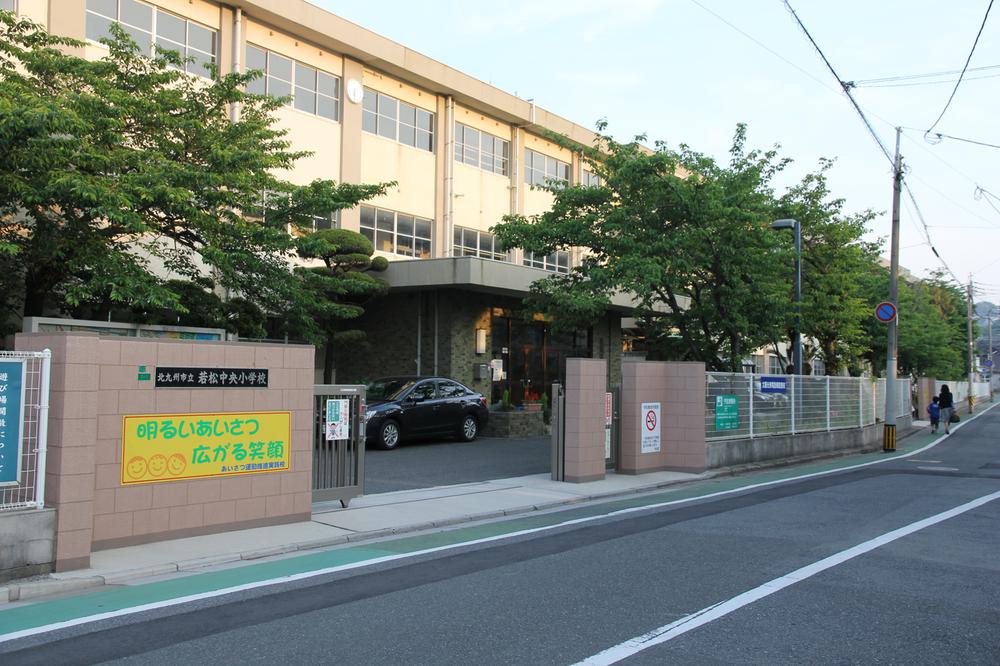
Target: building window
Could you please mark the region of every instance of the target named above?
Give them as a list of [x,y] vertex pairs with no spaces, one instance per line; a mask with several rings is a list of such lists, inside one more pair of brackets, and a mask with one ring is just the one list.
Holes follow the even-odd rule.
[[581,185],[588,187],[600,187],[602,184],[601,178],[596,174],[584,168],[581,173]]
[[0,0],[0,10],[10,11],[16,13],[17,9],[16,4],[16,0]]
[[456,122],[455,133],[455,160],[460,162],[505,176],[509,174],[509,164],[510,148],[509,141]]
[[369,206],[361,206],[361,233],[371,241],[377,251],[425,259],[431,257],[431,237],[432,221],[401,213]]
[[154,55],[153,43],[165,50],[176,51],[184,59],[193,58],[192,62],[185,62],[186,72],[208,77],[207,66],[216,62],[218,40],[217,31],[135,0],[86,0],[86,38],[96,41],[105,38],[111,39],[111,25],[117,22],[138,45],[142,54]]
[[[259,206],[244,211],[244,217],[263,221],[267,219],[268,211],[278,209],[273,203],[282,199],[286,200],[290,195],[270,192],[263,192],[261,197]],[[306,231],[316,231],[340,227],[340,209],[326,216],[309,216],[309,221],[296,226]]]
[[395,140],[406,145],[433,152],[433,133],[434,114],[401,101],[388,95],[364,88],[362,127],[367,132]]
[[784,369],[781,364],[781,360],[775,355],[769,355],[769,369],[768,373],[772,375],[779,375],[784,374]]
[[246,70],[262,70],[263,76],[247,84],[247,92],[260,95],[269,95],[273,97],[291,97],[290,105],[299,110],[339,122],[341,87],[339,77],[298,62],[276,53],[248,44],[246,50]]
[[453,256],[474,256],[499,261],[509,261],[508,256],[500,244],[491,233],[463,227],[458,226],[454,227],[454,235]]
[[526,148],[525,155],[525,182],[532,185],[541,186],[551,183],[556,186],[568,185],[570,181],[570,164]]
[[531,252],[524,252],[523,265],[554,272],[565,273],[569,273],[569,254],[565,251],[557,251],[547,255],[542,255]]

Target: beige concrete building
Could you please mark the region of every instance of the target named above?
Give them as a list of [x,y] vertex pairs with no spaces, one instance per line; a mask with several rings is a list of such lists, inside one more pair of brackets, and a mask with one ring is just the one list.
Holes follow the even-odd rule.
[[287,177],[300,185],[321,178],[354,183],[397,182],[384,196],[328,220],[315,220],[316,227],[338,226],[365,234],[391,263],[386,277],[392,288],[390,296],[374,305],[359,325],[367,330],[372,352],[338,366],[337,381],[356,381],[386,374],[445,373],[497,398],[508,388],[516,402],[563,376],[567,355],[609,359],[612,382],[619,376],[621,341],[619,317],[627,302],[592,329],[570,334],[555,333],[543,319],[523,310],[521,300],[532,282],[552,272],[569,272],[580,252],[569,249],[546,256],[499,248],[489,229],[508,213],[537,214],[550,208],[552,195],[534,187],[552,179],[588,184],[594,181],[578,155],[546,138],[548,130],[590,146],[595,135],[589,130],[301,0],[0,0],[0,4],[46,25],[51,32],[86,40],[82,56],[99,59],[107,50],[98,42],[116,21],[145,49],[157,44],[195,59],[187,69],[202,75],[206,61],[216,63],[221,72],[264,70],[252,91],[292,98],[277,114],[295,149],[312,151]]

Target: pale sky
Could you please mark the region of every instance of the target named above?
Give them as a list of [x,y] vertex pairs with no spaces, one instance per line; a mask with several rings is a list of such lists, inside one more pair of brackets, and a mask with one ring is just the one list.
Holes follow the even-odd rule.
[[[587,127],[606,117],[610,132],[621,141],[640,133],[676,148],[681,142],[723,161],[737,122],[748,123],[750,147],[768,148],[780,142],[783,154],[794,159],[778,189],[814,170],[820,157],[837,158],[829,180],[833,195],[845,199],[848,212],[870,208],[883,213],[872,225],[872,238],[890,235],[891,167],[816,52],[780,0],[509,0],[505,2],[310,0],[336,14]],[[973,274],[978,300],[1000,301],[1000,200],[974,196],[977,185],[1000,197],[999,149],[947,139],[933,146],[922,137],[945,106],[958,75],[890,82],[892,87],[857,87],[854,95],[891,151],[896,124],[904,127],[901,152],[909,170],[906,177],[926,221],[933,246],[962,283]],[[966,61],[990,0],[790,0],[792,6],[842,79],[852,81],[960,70]],[[998,67],[968,72],[935,132],[1000,145],[997,122],[1000,85],[1000,5],[989,16],[969,68]],[[901,265],[920,275],[941,266],[928,245],[913,206],[904,196],[901,224]],[[779,55],[773,54],[709,12],[713,12]],[[908,85],[930,80],[944,83]]]

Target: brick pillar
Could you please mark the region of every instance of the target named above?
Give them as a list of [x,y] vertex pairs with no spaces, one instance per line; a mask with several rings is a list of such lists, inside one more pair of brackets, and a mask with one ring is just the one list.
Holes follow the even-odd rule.
[[604,420],[604,404],[607,381],[607,363],[601,359],[570,358],[566,361],[565,422],[565,481],[577,483],[603,479],[605,475]]
[[[629,474],[637,474],[668,469],[677,471],[702,472],[706,467],[705,420],[705,368],[703,363],[690,363],[627,361],[622,364],[621,446],[619,472]],[[644,416],[641,409],[642,403],[660,403],[660,451],[641,453],[641,443]]]
[[45,504],[57,509],[55,553],[55,571],[89,567],[93,529],[97,429],[99,338],[94,333],[54,334],[17,334],[15,348],[20,351],[40,351],[48,347],[52,352],[51,381]]

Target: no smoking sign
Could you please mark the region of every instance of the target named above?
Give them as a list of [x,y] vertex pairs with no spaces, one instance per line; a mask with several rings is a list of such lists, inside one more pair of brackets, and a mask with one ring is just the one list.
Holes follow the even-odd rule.
[[661,412],[661,407],[660,403],[642,403],[641,406],[641,453],[658,453],[661,449],[661,438],[660,434]]

